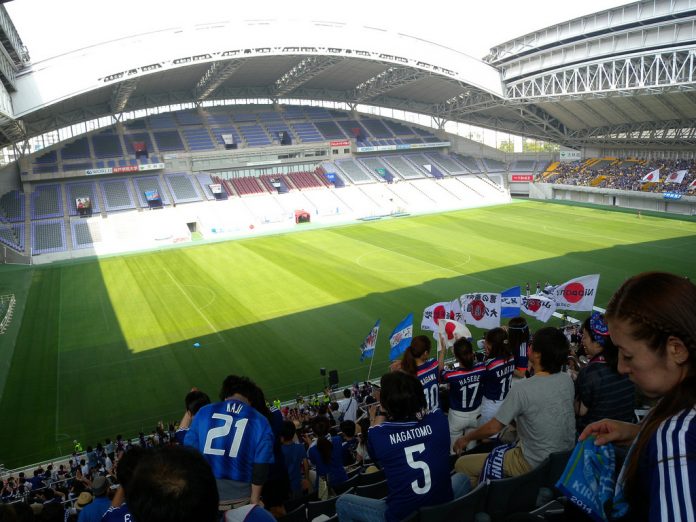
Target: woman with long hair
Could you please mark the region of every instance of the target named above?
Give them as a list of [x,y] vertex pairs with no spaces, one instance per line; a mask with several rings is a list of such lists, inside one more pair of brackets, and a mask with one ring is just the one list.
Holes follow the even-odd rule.
[[439,408],[439,385],[440,375],[444,366],[444,357],[445,349],[440,350],[440,359],[430,358],[430,354],[432,345],[430,338],[424,335],[414,336],[410,345],[404,352],[401,362],[401,371],[417,377],[423,386],[425,400],[427,409],[433,411]]
[[617,482],[616,499],[625,499],[628,503],[627,519],[656,521],[671,520],[693,520],[696,503],[696,286],[686,278],[667,273],[649,272],[629,278],[612,297],[606,311],[610,335],[619,352],[618,371],[627,375],[647,397],[660,399],[640,425],[605,419],[588,425],[580,436],[580,441],[594,434],[597,446],[608,443],[631,445]]
[[515,378],[525,378],[528,367],[528,356],[527,351],[530,338],[530,331],[526,319],[522,317],[513,317],[508,322],[507,331],[508,335],[509,349],[513,356],[515,361],[515,369],[513,374]]
[[461,496],[468,491],[469,485],[457,478],[451,480],[448,447],[449,440],[447,420],[441,410],[428,411],[422,386],[417,378],[405,372],[392,372],[382,376],[380,401],[382,412],[370,411],[373,425],[369,430],[368,444],[371,455],[384,471],[388,490],[386,499],[375,499],[347,494],[340,496],[336,505],[339,518],[342,522],[385,520],[391,522],[403,520],[421,507],[436,505],[452,500],[454,495]]
[[310,445],[307,455],[309,460],[316,468],[316,480],[314,487],[318,492],[321,479],[325,480],[329,489],[339,485],[349,479],[343,466],[342,453],[342,437],[338,436],[331,436],[330,432],[331,424],[328,418],[324,416],[317,416],[310,421],[311,428],[316,438]]
[[577,429],[579,433],[589,424],[604,418],[608,418],[631,423],[634,418],[635,386],[626,375],[618,374],[618,350],[611,340],[607,323],[603,315],[594,311],[582,324],[582,343],[589,360],[588,364],[579,371],[576,381],[576,392],[575,407],[577,419]]
[[493,328],[487,332],[484,338],[484,348],[486,356],[485,364],[487,368],[482,379],[483,391],[483,397],[479,425],[483,425],[494,417],[498,409],[509,392],[513,375],[515,370],[515,359],[510,351],[507,331],[502,328]]
[[467,339],[461,338],[454,342],[453,349],[454,356],[459,364],[458,368],[444,371],[442,377],[443,382],[449,384],[449,408],[448,417],[450,436],[450,449],[455,441],[466,431],[474,429],[478,426],[477,422],[483,397],[483,390],[480,384],[486,370],[485,364],[476,362],[471,342]]

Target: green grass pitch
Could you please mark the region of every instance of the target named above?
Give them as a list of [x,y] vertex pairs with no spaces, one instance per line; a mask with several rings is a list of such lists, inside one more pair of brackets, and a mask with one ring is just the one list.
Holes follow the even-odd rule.
[[318,391],[323,385],[318,368],[338,369],[342,385],[367,378],[369,361],[360,364],[358,346],[377,318],[383,319],[372,375],[379,376],[388,363],[388,333],[409,312],[414,312],[418,326],[424,306],[471,291],[496,291],[528,281],[560,283],[572,277],[599,272],[601,276],[597,305],[602,306],[625,277],[646,270],[667,270],[696,278],[696,221],[607,210],[596,208],[534,202],[520,202],[509,205],[389,220],[114,257],[31,268],[4,267],[0,274],[0,293],[15,292],[19,306],[9,332],[0,339],[0,382],[6,377],[0,405],[0,462],[11,468],[68,453],[74,437],[86,445],[120,433],[127,437],[153,428],[157,421],[178,420],[183,412],[183,396],[194,385],[216,397],[223,377],[231,373],[249,375],[264,388],[269,400]]

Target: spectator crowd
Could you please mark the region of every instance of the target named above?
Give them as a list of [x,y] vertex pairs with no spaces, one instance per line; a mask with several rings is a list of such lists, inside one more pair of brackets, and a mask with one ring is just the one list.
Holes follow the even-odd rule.
[[[662,273],[646,273],[628,279],[611,299],[605,315],[595,311],[581,323],[560,328],[544,327],[533,333],[523,317],[511,318],[506,326],[486,331],[480,350],[470,337],[457,337],[452,348],[453,360],[446,362],[446,339],[415,336],[399,361],[393,363],[377,384],[366,382],[338,391],[329,389],[308,398],[298,397],[294,404],[268,403],[262,389],[245,376],[230,375],[223,380],[216,401],[202,390],[192,388],[183,399],[184,412],[180,423],[160,424],[150,434],[127,440],[120,435],[83,449],[78,441],[68,464],[50,465],[2,479],[0,521],[134,521],[141,522],[311,520],[318,516],[348,521],[396,521],[415,516],[424,509],[479,496],[497,479],[531,476],[554,458],[567,461],[579,440],[615,446],[618,466],[601,471],[616,487],[602,503],[628,520],[689,520],[696,500],[696,286],[683,277]],[[567,518],[582,520],[585,515],[566,499],[555,500]],[[536,494],[515,503],[535,508],[539,502]],[[651,409],[640,425],[635,410],[645,405]],[[543,506],[528,519],[546,520]]]

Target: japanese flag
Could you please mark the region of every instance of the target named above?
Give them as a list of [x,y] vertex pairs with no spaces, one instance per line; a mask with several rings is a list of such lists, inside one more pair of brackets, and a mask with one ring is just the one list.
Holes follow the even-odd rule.
[[655,170],[651,172],[644,176],[641,180],[641,182],[658,182],[660,179],[660,171],[659,169],[655,169]]
[[667,177],[666,182],[671,183],[682,183],[688,171],[686,170],[679,170],[673,173],[672,173]]
[[460,299],[462,307],[462,313],[465,323],[485,329],[491,329],[500,326],[501,306],[501,295],[498,293],[472,293],[462,295]]
[[421,325],[421,330],[436,332],[439,319],[449,318],[454,319],[454,317],[451,313],[451,302],[439,302],[431,305],[424,309]]
[[548,321],[552,316],[556,309],[556,302],[548,297],[543,295],[536,294],[534,295],[521,297],[521,311],[527,315],[535,318],[544,323]]
[[594,274],[576,278],[556,287],[554,291],[554,297],[558,310],[592,311],[597,291],[600,274]]
[[443,319],[439,321],[438,328],[439,334],[445,342],[447,348],[451,348],[456,340],[462,338],[471,338],[472,336],[471,332],[464,324],[448,319]]

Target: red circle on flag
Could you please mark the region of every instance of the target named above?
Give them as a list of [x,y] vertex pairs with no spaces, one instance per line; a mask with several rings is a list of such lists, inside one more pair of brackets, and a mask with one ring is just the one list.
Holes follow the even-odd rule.
[[538,299],[529,299],[527,302],[527,307],[530,311],[535,312],[537,312],[541,307],[541,301]]
[[454,332],[457,326],[453,323],[448,322],[445,327],[445,330],[447,337],[448,340],[452,340],[454,337]]
[[484,302],[480,300],[473,300],[470,305],[471,313],[474,320],[479,321],[485,316],[486,306]]
[[433,319],[435,323],[435,324],[439,324],[439,320],[445,318],[446,316],[446,310],[444,306],[443,305],[439,305],[434,308],[433,313]]
[[567,285],[563,291],[563,295],[566,301],[570,303],[578,303],[584,296],[585,287],[579,282],[575,282]]

